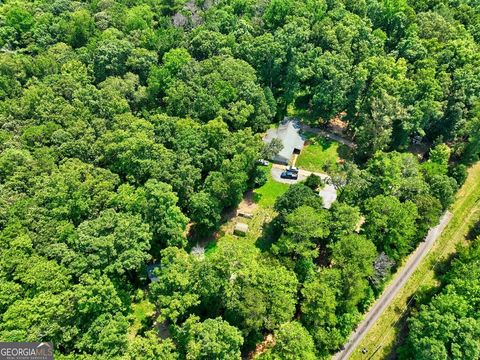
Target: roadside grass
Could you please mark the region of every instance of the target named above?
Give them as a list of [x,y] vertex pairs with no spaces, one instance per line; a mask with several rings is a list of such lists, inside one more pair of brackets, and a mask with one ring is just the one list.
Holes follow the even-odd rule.
[[341,144],[335,141],[319,136],[310,136],[304,148],[298,157],[296,165],[298,167],[308,171],[317,172],[327,172],[336,169],[340,160]]
[[[431,250],[405,285],[363,339],[350,358],[352,360],[389,359],[394,357],[394,352],[397,346],[402,343],[405,334],[406,318],[405,314],[407,303],[419,287],[423,289],[430,289],[438,286],[439,282],[435,273],[434,265],[448,260],[456,251],[457,246],[466,243],[466,235],[480,215],[480,162],[469,168],[469,175],[465,183],[459,191],[455,203],[450,207],[453,216],[446,228]],[[368,351],[365,355],[361,352],[365,347]]]
[[271,175],[269,166],[268,179],[266,183],[262,186],[254,190],[254,201],[262,208],[273,208],[274,203],[277,198],[285,193],[290,186],[287,184],[281,183],[274,181]]

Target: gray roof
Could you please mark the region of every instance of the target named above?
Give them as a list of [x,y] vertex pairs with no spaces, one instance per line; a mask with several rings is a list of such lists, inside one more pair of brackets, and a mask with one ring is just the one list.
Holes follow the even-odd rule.
[[278,128],[268,130],[267,134],[264,138],[264,143],[270,143],[275,137],[281,140],[283,145],[283,149],[278,153],[276,157],[272,160],[284,163],[288,163],[295,149],[302,151],[304,144],[304,138],[300,134],[300,127],[297,121],[289,119],[285,119],[279,126]]

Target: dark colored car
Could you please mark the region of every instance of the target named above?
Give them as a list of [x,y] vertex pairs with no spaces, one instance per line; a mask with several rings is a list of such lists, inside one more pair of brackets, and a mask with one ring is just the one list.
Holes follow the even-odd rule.
[[285,171],[281,173],[281,178],[287,179],[291,179],[294,180],[298,179],[298,172],[286,171]]

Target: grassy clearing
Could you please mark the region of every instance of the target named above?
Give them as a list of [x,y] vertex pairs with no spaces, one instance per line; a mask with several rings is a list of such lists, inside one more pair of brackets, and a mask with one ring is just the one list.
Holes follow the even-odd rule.
[[314,172],[328,172],[336,168],[340,159],[341,144],[335,141],[326,139],[322,137],[311,137],[302,151],[299,156],[296,164],[299,168]]
[[133,322],[130,328],[129,336],[132,340],[140,330],[146,326],[149,320],[153,315],[155,311],[155,306],[146,299],[145,299],[137,303],[132,303],[132,314]]
[[217,250],[218,243],[226,236],[232,236],[235,225],[238,222],[247,224],[249,228],[248,232],[245,237],[238,237],[239,241],[248,241],[263,250],[269,246],[271,241],[270,227],[269,223],[277,215],[273,208],[275,202],[277,198],[285,193],[290,185],[279,183],[273,180],[270,173],[271,165],[266,169],[268,174],[268,180],[264,185],[253,191],[253,200],[258,205],[248,212],[252,213],[253,217],[251,219],[238,216],[234,216],[221,226],[217,234],[217,240],[212,241],[205,247],[205,255],[209,256]]
[[274,181],[270,173],[271,165],[268,168],[268,173],[267,182],[259,188],[254,190],[253,195],[253,200],[258,206],[253,212],[253,218],[249,219],[237,217],[233,219],[221,229],[226,233],[233,233],[233,228],[236,222],[239,221],[245,223],[249,226],[249,231],[244,239],[254,243],[262,249],[268,246],[270,236],[269,231],[269,224],[276,215],[273,207],[277,198],[284,194],[288,189],[290,185]]
[[[352,355],[350,359],[354,360],[379,359],[387,359],[393,356],[394,348],[401,341],[405,323],[404,311],[408,301],[418,288],[429,288],[438,286],[438,280],[435,275],[433,268],[437,261],[447,260],[455,251],[457,246],[465,242],[465,237],[471,227],[480,215],[480,163],[476,163],[469,171],[469,175],[464,185],[457,194],[457,198],[451,209],[453,216],[450,222],[430,252],[389,306],[373,326]],[[369,349],[367,354],[360,353],[363,348]],[[378,348],[377,352],[373,353]]]
[[249,228],[248,233],[243,237],[236,237],[241,241],[247,241],[255,245],[261,249],[266,249],[269,245],[270,238],[269,229],[269,224],[276,214],[272,207],[266,208],[258,207],[253,214],[253,218],[249,219],[241,217],[236,217],[221,227],[222,236],[232,236],[234,227],[237,222],[241,222],[247,224]]
[[254,200],[260,207],[265,208],[272,208],[275,202],[276,198],[284,194],[287,190],[289,186],[288,184],[281,183],[274,181],[271,175],[268,171],[268,180],[264,185],[259,188],[254,190]]

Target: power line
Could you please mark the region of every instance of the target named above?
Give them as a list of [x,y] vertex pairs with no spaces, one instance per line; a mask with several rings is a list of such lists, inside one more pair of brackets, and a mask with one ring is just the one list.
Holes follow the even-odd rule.
[[[406,315],[406,312],[410,306],[410,305],[414,299],[414,296],[417,292],[419,288],[423,285],[427,278],[425,276],[423,279],[415,289],[406,305],[404,307],[402,311],[393,325],[394,330],[402,318]],[[369,356],[367,360],[370,360],[380,349],[383,345],[388,334],[390,333],[391,329],[390,329],[385,333],[384,333],[379,345],[376,347],[374,352]],[[441,254],[435,261],[429,270],[429,271],[433,271],[447,250],[448,244],[446,244],[443,249]],[[433,247],[427,252],[426,257],[430,253]],[[476,202],[477,204],[480,200],[477,200]],[[415,272],[415,270],[412,274],[412,277]],[[442,232],[445,230],[443,228]]]

